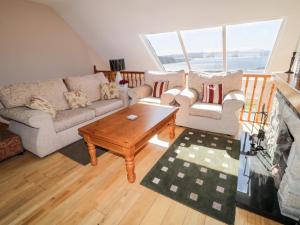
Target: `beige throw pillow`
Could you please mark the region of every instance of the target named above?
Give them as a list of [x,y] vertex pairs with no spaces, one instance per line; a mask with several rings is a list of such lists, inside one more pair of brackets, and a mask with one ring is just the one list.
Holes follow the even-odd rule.
[[102,85],[101,86],[101,99],[104,100],[119,98],[119,89],[118,85],[114,82],[110,82],[112,83],[106,83]]
[[81,107],[86,107],[87,105],[91,105],[87,96],[84,92],[80,91],[71,91],[69,92],[65,92],[64,94],[69,105],[71,109],[75,109]]
[[50,104],[47,100],[37,96],[32,96],[28,104],[26,104],[26,106],[32,109],[39,110],[48,113],[54,118],[56,117],[56,111],[55,107]]

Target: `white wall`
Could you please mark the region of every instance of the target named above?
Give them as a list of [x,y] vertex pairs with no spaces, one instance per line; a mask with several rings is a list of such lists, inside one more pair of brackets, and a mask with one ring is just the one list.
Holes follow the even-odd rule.
[[102,54],[106,61],[111,58],[125,57],[127,69],[134,70],[157,69],[157,65],[145,47],[140,38],[141,34],[155,33],[215,26],[281,18],[285,16],[286,22],[283,28],[269,66],[269,71],[281,71],[287,69],[292,53],[295,49],[297,40],[300,33],[300,0],[250,0],[248,1],[240,0],[134,0],[39,0],[33,0],[35,1],[47,4],[54,8],[97,52]]
[[[70,26],[48,6],[31,2],[19,0],[0,0],[0,85],[26,81],[45,80],[56,77],[62,77],[70,75],[78,75],[92,72],[92,67],[94,63],[102,65],[102,59],[96,54],[94,50],[87,46],[78,34],[72,30]],[[101,52],[99,48],[97,53]]]

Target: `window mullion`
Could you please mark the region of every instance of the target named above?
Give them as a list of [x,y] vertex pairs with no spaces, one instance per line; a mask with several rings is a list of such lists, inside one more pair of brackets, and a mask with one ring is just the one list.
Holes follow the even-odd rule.
[[178,38],[183,52],[187,66],[188,66],[188,70],[190,70],[187,72],[191,71],[191,66],[190,64],[188,55],[184,44],[182,36],[180,31],[177,31]]
[[223,26],[222,29],[222,36],[223,44],[222,42],[223,46],[223,68],[226,73],[227,71],[227,42],[226,37],[227,39],[226,32],[226,26]]
[[165,68],[159,59],[158,55],[156,54],[155,50],[150,42],[146,37],[144,34],[143,38],[144,42],[148,45],[148,47],[151,52],[152,57],[153,57],[156,62],[164,72],[165,71],[167,70]]

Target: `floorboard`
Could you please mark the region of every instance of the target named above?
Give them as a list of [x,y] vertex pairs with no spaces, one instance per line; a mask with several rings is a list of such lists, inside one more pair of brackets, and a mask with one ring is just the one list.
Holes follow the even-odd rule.
[[[218,225],[223,223],[207,216],[159,194],[138,184],[144,176],[159,159],[171,143],[168,136],[168,130],[165,130],[155,138],[136,156],[136,169],[137,179],[135,183],[130,185],[127,181],[124,160],[117,156],[108,152],[98,158],[98,165],[94,167],[90,165],[82,166],[57,152],[41,159],[28,152],[21,156],[17,156],[0,163],[0,224],[6,225],[11,224],[72,224],[132,225],[164,225],[168,224],[189,225]],[[236,225],[262,225],[267,224],[276,225],[277,223],[242,209],[236,208]],[[176,127],[176,137],[185,129]]]

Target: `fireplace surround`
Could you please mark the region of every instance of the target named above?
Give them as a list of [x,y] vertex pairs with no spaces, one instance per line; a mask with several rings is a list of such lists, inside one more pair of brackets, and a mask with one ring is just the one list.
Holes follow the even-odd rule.
[[263,144],[266,150],[257,152],[257,155],[249,155],[250,147],[249,133],[243,133],[241,137],[241,146],[240,165],[238,179],[238,185],[236,198],[237,206],[248,210],[274,220],[286,225],[291,225],[300,224],[300,128],[300,78],[290,74],[273,74],[273,80],[276,87],[276,92],[269,117],[269,128],[266,129],[266,136]]
[[272,173],[274,177],[275,186],[278,188],[278,200],[280,208],[282,214],[296,220],[300,219],[300,118],[299,114],[283,95],[279,90],[274,98],[270,118],[270,125],[266,133],[266,146],[267,152],[270,157],[270,163],[272,166]]

